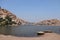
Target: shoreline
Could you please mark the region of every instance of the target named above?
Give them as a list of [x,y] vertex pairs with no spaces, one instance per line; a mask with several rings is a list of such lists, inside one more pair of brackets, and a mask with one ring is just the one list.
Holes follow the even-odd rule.
[[46,34],[41,36],[35,37],[18,37],[10,35],[0,35],[0,40],[60,40],[60,35],[55,33],[46,33]]

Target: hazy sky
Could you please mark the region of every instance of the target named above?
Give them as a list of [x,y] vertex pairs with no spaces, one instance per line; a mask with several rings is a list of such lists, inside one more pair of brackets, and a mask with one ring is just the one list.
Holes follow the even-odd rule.
[[60,0],[0,0],[0,5],[1,7],[6,9],[13,13],[17,16],[23,19],[34,22],[35,21],[43,20],[46,19],[50,19],[55,18],[60,19]]

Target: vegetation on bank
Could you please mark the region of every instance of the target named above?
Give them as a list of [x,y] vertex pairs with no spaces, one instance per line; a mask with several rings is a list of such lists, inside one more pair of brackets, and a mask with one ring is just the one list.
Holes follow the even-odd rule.
[[6,16],[5,19],[1,17],[0,18],[0,26],[4,26],[8,25],[17,24],[13,21],[11,20],[13,19],[8,16]]

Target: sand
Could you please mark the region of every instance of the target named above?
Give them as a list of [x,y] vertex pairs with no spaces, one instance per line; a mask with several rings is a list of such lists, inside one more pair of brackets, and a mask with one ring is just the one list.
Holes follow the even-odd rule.
[[52,33],[46,33],[45,35],[36,37],[19,37],[8,35],[0,35],[0,40],[60,40],[60,34]]

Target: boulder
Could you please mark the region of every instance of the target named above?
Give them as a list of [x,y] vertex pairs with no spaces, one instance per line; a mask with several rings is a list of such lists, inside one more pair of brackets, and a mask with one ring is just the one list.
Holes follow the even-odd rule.
[[42,35],[46,34],[42,31],[40,31],[36,33],[38,34],[36,35]]

